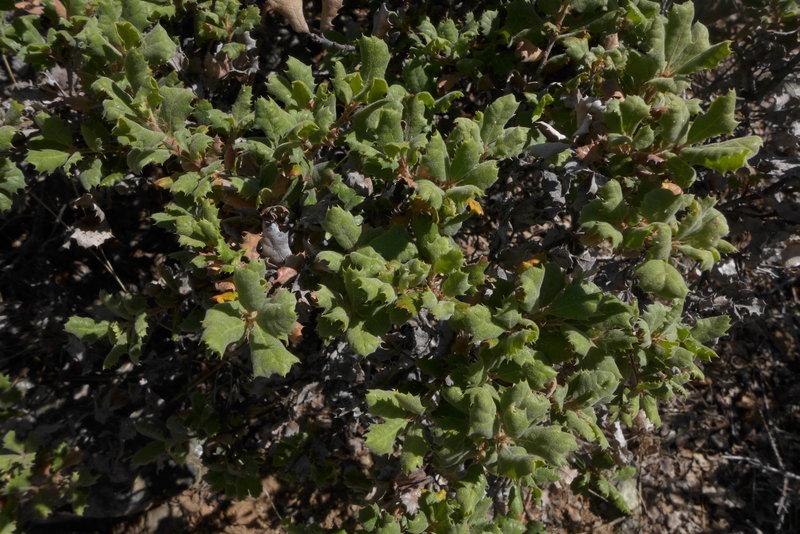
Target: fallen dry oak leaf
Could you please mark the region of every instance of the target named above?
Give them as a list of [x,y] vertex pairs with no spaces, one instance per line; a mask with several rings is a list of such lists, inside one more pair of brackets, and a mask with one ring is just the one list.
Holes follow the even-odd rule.
[[320,18],[320,25],[322,32],[332,30],[332,21],[337,15],[343,4],[343,0],[322,0],[322,10]]
[[302,0],[267,0],[267,6],[287,19],[294,30],[301,33],[309,33],[309,28],[303,12],[303,4]]

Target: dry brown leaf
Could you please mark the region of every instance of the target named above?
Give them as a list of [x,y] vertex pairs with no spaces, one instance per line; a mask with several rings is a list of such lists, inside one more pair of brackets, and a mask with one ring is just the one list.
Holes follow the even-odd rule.
[[297,270],[287,265],[285,265],[279,268],[278,267],[275,277],[272,281],[273,284],[285,285],[288,282],[295,278],[299,274]]
[[258,251],[258,246],[262,237],[262,235],[244,231],[242,234],[241,248],[245,251],[245,256],[252,261],[256,261],[260,259],[260,255]]
[[296,346],[300,344],[303,339],[303,335],[302,331],[304,327],[301,323],[295,322],[292,332],[288,336],[289,341],[292,346]]
[[302,0],[267,0],[267,5],[274,11],[280,14],[287,19],[293,29],[298,32],[303,33],[309,33],[309,29],[303,11],[303,4]]
[[322,0],[322,10],[320,19],[321,21],[321,30],[324,32],[332,29],[332,21],[337,15],[343,4],[343,0]]
[[589,165],[602,159],[603,154],[600,145],[596,143],[592,143],[575,148],[577,158],[585,165]]
[[223,281],[218,281],[214,283],[215,289],[221,292],[235,291],[235,285],[232,281],[228,280],[221,280]]
[[44,14],[44,8],[41,3],[41,0],[26,0],[24,1],[16,2],[14,5],[15,8],[22,10],[30,14],[39,16]]
[[58,16],[65,19],[68,18],[68,14],[66,8],[63,3],[59,0],[50,0]]
[[532,62],[537,60],[542,55],[542,50],[535,45],[530,41],[526,39],[520,39],[516,45],[516,52],[523,62]]
[[677,195],[682,195],[683,191],[681,187],[674,183],[669,182],[666,182],[662,183],[661,188],[666,189],[672,192]]

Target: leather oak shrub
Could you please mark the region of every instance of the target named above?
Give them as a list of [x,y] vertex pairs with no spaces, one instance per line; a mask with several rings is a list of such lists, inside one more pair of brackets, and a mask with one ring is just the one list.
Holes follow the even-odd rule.
[[[35,69],[69,68],[73,95],[57,106],[11,104],[0,119],[0,209],[9,210],[34,176],[69,180],[89,195],[121,184],[165,190],[164,203],[151,220],[174,236],[171,270],[153,265],[159,292],[100,295],[114,319],[73,316],[65,331],[107,352],[104,369],[162,358],[147,351],[160,322],[209,361],[244,362],[253,379],[267,376],[289,386],[306,363],[299,337],[342,347],[356,366],[380,352],[390,367],[401,358],[393,339],[402,329],[427,333],[426,349],[360,401],[371,416],[359,433],[372,456],[399,472],[430,477],[415,503],[400,507],[390,496],[371,502],[355,491],[352,504],[362,506],[356,529],[368,532],[535,532],[542,525],[528,520],[523,508],[572,466],[574,491],[591,491],[627,509],[617,484],[632,474],[610,441],[615,429],[659,424],[658,402],[672,400],[715,354],[706,344],[725,334],[730,322],[725,316],[688,320],[684,311],[690,273],[706,270],[733,248],[724,238],[729,230],[712,197],[692,194],[698,167],[724,174],[746,166],[762,144],[757,137],[730,137],[737,125],[733,91],[706,102],[687,97],[692,74],[715,66],[729,54],[729,42],[712,44],[690,1],[663,11],[651,0],[518,0],[485,3],[464,15],[432,20],[418,10],[383,14],[380,36],[313,35],[297,20],[303,4],[272,2],[295,19],[290,30],[280,18],[244,1],[43,0],[36,13],[4,1],[0,51]],[[544,172],[559,177],[562,194],[548,213],[566,212],[574,251],[623,273],[622,286],[546,248],[524,257],[475,251],[464,228],[500,231],[490,216],[504,186],[540,180]],[[133,456],[138,465],[167,456],[183,462],[190,439],[206,448],[206,481],[236,498],[261,493],[260,478],[291,447],[216,453],[222,431],[201,409],[210,401],[199,388],[191,397],[194,408],[169,430],[139,427],[153,442]],[[332,42],[312,64],[286,55],[279,73],[266,74],[264,46],[278,28]],[[360,476],[369,484],[381,477],[377,465]]]

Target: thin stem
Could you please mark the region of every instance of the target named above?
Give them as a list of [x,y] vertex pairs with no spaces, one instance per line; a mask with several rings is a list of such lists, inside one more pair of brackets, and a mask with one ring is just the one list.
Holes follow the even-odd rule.
[[540,75],[556,42],[561,35],[562,24],[569,10],[570,0],[562,0],[562,2],[555,25],[557,29],[556,33],[552,36],[547,48],[546,49],[535,72],[535,75]]
[[17,81],[12,70],[5,53],[3,53],[2,56],[3,62],[9,76],[13,84],[17,85]]

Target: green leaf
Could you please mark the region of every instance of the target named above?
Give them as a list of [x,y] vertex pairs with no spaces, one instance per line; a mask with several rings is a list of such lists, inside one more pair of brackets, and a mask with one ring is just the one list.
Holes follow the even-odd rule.
[[438,182],[442,183],[447,181],[447,170],[450,164],[446,144],[438,131],[434,131],[427,145],[425,154],[422,159],[422,163],[425,168],[425,172]]
[[261,328],[259,324],[253,326],[250,335],[250,350],[253,373],[254,377],[268,377],[275,374],[282,376],[286,376],[294,364],[299,362],[300,360],[286,349],[281,341]]
[[404,419],[387,419],[383,423],[371,424],[369,430],[366,435],[365,444],[371,451],[377,454],[388,454],[392,453],[395,440],[399,431],[409,423]]
[[701,146],[684,148],[680,153],[680,158],[692,165],[701,165],[721,173],[731,172],[747,165],[749,159],[757,153],[763,144],[761,138],[756,136],[749,136]]
[[381,338],[365,330],[363,321],[352,325],[346,332],[347,341],[356,353],[362,356],[368,356],[377,350],[382,342]]
[[497,413],[497,407],[493,398],[492,390],[491,386],[485,385],[484,386],[471,388],[466,391],[466,395],[469,399],[469,433],[472,435],[478,435],[488,439],[494,438],[494,430]]
[[584,282],[577,280],[572,283],[566,289],[553,303],[550,310],[553,315],[570,319],[587,319],[597,311],[602,297],[602,292],[597,286],[589,282]]
[[105,320],[97,321],[87,317],[72,316],[64,326],[64,330],[78,337],[82,341],[86,343],[93,343],[97,341],[108,334],[111,323]]
[[636,274],[639,279],[639,285],[643,290],[664,298],[684,298],[688,293],[688,289],[681,274],[674,267],[664,260],[652,259],[639,266],[636,270]]
[[506,124],[515,114],[519,104],[513,94],[509,94],[499,98],[487,107],[482,117],[481,126],[481,137],[486,144],[492,143],[498,139],[503,132]]
[[569,382],[569,398],[571,403],[582,408],[588,407],[602,401],[608,401],[615,392],[620,382],[616,375],[610,371],[598,370],[582,370],[573,374]]
[[35,116],[34,120],[41,132],[41,137],[38,142],[44,141],[49,145],[56,144],[63,148],[69,148],[72,144],[72,134],[71,130],[65,121],[58,117],[41,112]]
[[686,47],[692,40],[692,23],[694,16],[694,4],[690,1],[680,4],[673,4],[668,16],[667,22],[665,26],[664,45],[664,59],[668,65],[674,66],[677,61]]
[[666,103],[667,111],[659,118],[659,134],[664,143],[668,145],[678,145],[682,144],[688,131],[690,112],[684,99],[672,94],[667,94],[668,103]]
[[535,459],[527,452],[526,448],[518,446],[505,446],[499,452],[497,460],[497,472],[501,475],[516,480],[518,480],[534,472]]
[[419,397],[411,394],[393,391],[373,389],[368,391],[366,397],[370,412],[375,415],[386,418],[394,418],[405,417],[409,415],[421,415],[425,410]]
[[676,74],[684,75],[691,74],[700,69],[710,69],[715,67],[731,53],[731,41],[724,41],[711,46],[702,52],[692,57],[686,61],[675,70]]
[[219,356],[223,356],[228,346],[239,341],[245,333],[245,325],[241,317],[243,311],[239,303],[221,303],[207,310],[203,322],[203,328],[202,339],[208,348]]
[[691,202],[693,197],[690,195],[674,194],[671,190],[659,187],[648,192],[643,198],[640,209],[642,215],[649,223],[658,222],[671,223],[675,222],[675,215],[680,209],[684,208]]
[[731,90],[726,94],[715,99],[709,107],[708,111],[695,119],[690,128],[686,141],[687,144],[695,144],[704,141],[709,138],[726,134],[731,134],[739,123],[734,119],[734,115],[736,100],[735,91]]
[[24,176],[21,170],[9,158],[0,158],[0,212],[4,211],[10,208],[12,204],[11,197],[25,186]]
[[362,231],[361,227],[355,216],[338,206],[332,206],[326,213],[325,219],[322,223],[322,227],[333,236],[340,246],[347,250],[354,248],[357,243]]
[[404,472],[408,474],[418,469],[423,465],[425,455],[428,451],[428,445],[425,439],[423,428],[418,424],[412,424],[406,433],[404,438],[400,460],[401,466]]
[[[295,309],[297,302],[296,298],[292,292],[282,287],[277,293],[265,299],[258,309],[258,314],[256,320],[259,327],[269,334],[280,339],[286,339],[292,331],[297,320],[297,316]],[[256,293],[254,300],[259,299]]]
[[729,316],[717,316],[708,318],[699,319],[691,331],[692,336],[700,343],[705,343],[713,341],[726,334],[731,325]]
[[259,311],[266,302],[266,291],[265,286],[261,284],[265,279],[266,270],[263,261],[255,261],[242,266],[237,267],[234,272],[234,282],[238,296],[238,300],[247,311]]
[[555,426],[544,427],[540,426],[533,426],[518,440],[528,452],[544,459],[551,464],[562,465],[566,462],[566,454],[577,449],[577,443],[573,435],[562,431],[559,427]]
[[42,149],[40,150],[29,150],[26,157],[27,161],[33,165],[38,172],[50,174],[54,172],[59,168],[66,164],[72,153],[61,150],[51,149]]
[[194,93],[189,89],[169,87],[161,87],[159,93],[163,99],[158,111],[158,116],[163,127],[168,131],[175,132],[184,127],[187,119],[192,112],[192,108],[191,104],[195,97]]
[[373,79],[384,77],[391,56],[387,45],[381,38],[365,36],[359,39],[358,46],[361,58],[361,66],[360,73],[366,87],[368,87]]
[[604,115],[604,119],[608,127],[611,132],[632,135],[642,120],[650,114],[650,106],[640,97],[636,95],[629,95],[623,100],[612,100],[608,105]]
[[142,43],[141,52],[144,57],[149,63],[157,65],[165,63],[174,56],[177,50],[177,46],[171,39],[167,31],[158,23],[145,36]]
[[455,319],[461,328],[467,333],[471,335],[474,341],[481,341],[496,338],[505,332],[505,330],[492,322],[492,312],[485,306],[479,304],[456,310]]

